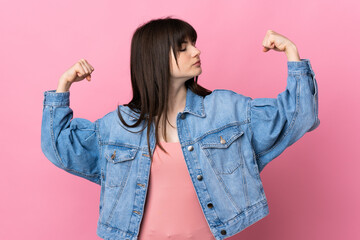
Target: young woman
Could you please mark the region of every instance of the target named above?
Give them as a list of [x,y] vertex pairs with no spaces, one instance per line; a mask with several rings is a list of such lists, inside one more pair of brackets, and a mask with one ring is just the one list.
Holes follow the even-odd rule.
[[86,59],[81,59],[66,71],[60,78],[57,90],[45,91],[41,136],[42,151],[53,164],[68,172],[101,185],[98,227],[97,235],[105,239],[224,239],[236,234],[269,214],[267,201],[259,174],[267,164],[305,134],[319,127],[317,83],[309,60],[300,58],[295,44],[284,36],[270,30],[266,33],[263,43],[263,51],[273,50],[285,53],[287,57],[288,76],[286,89],[275,98],[251,98],[226,89],[208,90],[197,83],[198,77],[202,73],[200,51],[196,46],[197,34],[193,27],[185,21],[168,17],[161,19],[154,19],[139,27],[134,33],[131,44],[131,78],[133,97],[128,104],[120,105],[113,111],[93,122],[82,118],[73,118],[73,112],[69,106],[70,85],[85,79],[90,80],[94,68]]

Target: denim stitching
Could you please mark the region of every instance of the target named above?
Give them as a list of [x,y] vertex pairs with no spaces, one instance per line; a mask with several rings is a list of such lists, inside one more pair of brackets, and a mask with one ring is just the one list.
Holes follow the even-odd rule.
[[96,174],[88,174],[74,170],[75,169],[66,168],[63,163],[61,158],[56,147],[54,134],[53,125],[53,108],[51,105],[50,110],[50,124],[52,144],[55,154],[55,155],[57,158],[58,163],[61,165],[61,168],[69,172],[72,172],[83,176],[89,178],[96,178],[92,180],[94,180],[98,183],[99,181],[98,176],[100,175]]
[[242,147],[241,140],[239,140],[239,144],[238,153],[241,158],[241,162],[240,167],[242,172],[243,184],[243,189],[245,196],[245,198],[247,205],[246,207],[250,205],[250,202],[248,197],[248,193],[246,177],[245,172],[245,165],[244,161],[245,162],[242,150]]
[[[95,134],[97,133],[94,132],[84,140],[86,141]],[[87,130],[87,129],[86,128],[86,130]]]
[[[191,139],[191,136],[189,130],[188,132],[189,127],[188,126],[184,128],[184,130],[186,133],[189,139]],[[214,208],[214,212],[216,216],[216,220],[217,218],[219,222],[220,221],[217,212],[216,214],[216,210]],[[200,194],[198,190],[198,188],[194,187],[195,190],[198,196],[200,196]],[[186,151],[185,150],[185,155],[188,156],[192,154],[190,153],[189,153]],[[191,141],[190,144],[193,145],[197,142],[195,141]],[[209,226],[212,227],[215,225],[211,223],[210,224],[209,222]],[[207,187],[205,182],[202,183],[204,184],[206,189],[208,189],[208,187]],[[212,201],[211,196],[209,196],[209,199],[211,203]],[[187,125],[187,122],[186,121],[183,123]],[[203,201],[200,201],[200,203],[203,203]],[[206,209],[206,207],[202,207],[205,209]],[[190,175],[190,172],[189,173]]]
[[[227,144],[211,143],[201,143],[201,140],[200,143],[202,147],[203,148],[218,148],[222,149],[227,148],[236,140],[241,136],[245,133],[244,132],[240,130],[241,131],[232,136],[231,137],[226,143]],[[223,147],[217,147],[219,146],[225,146]],[[217,133],[216,131],[215,133]]]
[[[132,164],[132,162],[130,162],[130,166],[128,167],[129,169],[126,176],[123,180],[119,186],[114,186],[116,187],[107,186],[110,188],[115,188],[119,187],[119,189],[117,193],[116,200],[115,202],[114,202],[109,215],[106,221],[107,225],[108,223],[109,225],[112,218],[117,205],[118,205],[119,200],[126,185],[131,168]],[[110,162],[107,164],[111,164]]]
[[[235,201],[234,201],[232,196],[225,183],[222,178],[220,174],[217,174],[213,168],[211,168],[214,172],[214,174],[217,178],[223,187],[224,190],[226,194],[229,199],[233,204],[236,209],[241,213],[243,210],[239,208]],[[221,221],[223,225],[225,223]]]
[[[98,152],[99,150],[98,158],[99,156],[98,161],[98,168],[104,171],[103,166],[101,162],[102,158],[102,147],[101,143],[100,128],[99,130],[100,126],[100,121],[99,119],[95,121],[96,128],[95,129],[97,139],[98,143]],[[101,180],[101,175],[100,177],[100,182]]]
[[258,159],[259,158],[267,153],[271,151],[279,145],[282,141],[288,134],[290,130],[292,130],[293,127],[298,114],[299,108],[300,89],[301,81],[300,83],[299,75],[295,75],[295,78],[297,82],[296,91],[296,106],[295,111],[292,117],[292,119],[289,126],[280,140],[269,149],[257,154]]
[[229,123],[223,126],[206,132],[199,137],[194,140],[196,142],[201,140],[207,136],[213,133],[219,132],[220,131],[226,128],[233,126],[238,126],[242,124],[247,122],[248,121],[244,121],[242,122],[237,122]]

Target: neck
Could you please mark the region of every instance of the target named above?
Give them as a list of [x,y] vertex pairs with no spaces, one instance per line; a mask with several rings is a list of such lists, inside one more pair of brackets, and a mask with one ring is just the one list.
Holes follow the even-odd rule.
[[[186,98],[187,90],[185,84],[180,85],[176,86],[171,86],[169,91],[168,106],[168,113],[167,111],[168,120],[172,123],[176,121],[176,117],[178,112],[182,112],[185,108],[186,104]],[[157,118],[155,115],[154,119],[156,120]],[[164,115],[162,118],[163,119]]]
[[182,84],[178,86],[171,86],[169,91],[168,108],[168,114],[175,114],[175,116],[178,112],[182,112],[185,108],[186,102],[186,98],[187,90],[185,84]]

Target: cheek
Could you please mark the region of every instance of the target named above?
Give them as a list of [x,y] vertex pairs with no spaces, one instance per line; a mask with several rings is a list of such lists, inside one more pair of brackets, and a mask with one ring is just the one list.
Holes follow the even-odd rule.
[[191,68],[192,66],[191,58],[189,57],[185,57],[181,59],[181,62],[179,62],[180,69],[183,70],[187,70]]
[[173,69],[177,72],[180,72],[186,69],[186,65],[184,63],[183,59],[178,59],[178,66],[174,65],[176,66],[176,69]]
[[178,64],[177,66],[175,59],[172,65],[171,64],[170,69],[171,75],[176,76],[178,76],[183,70],[183,66],[182,66],[180,61],[179,60],[178,58]]
[[185,71],[188,71],[192,69],[191,58],[191,56],[187,56],[186,54],[181,54],[177,57],[178,65],[177,67],[176,63],[174,58],[174,62],[172,70],[173,70],[173,74],[177,74],[181,73]]

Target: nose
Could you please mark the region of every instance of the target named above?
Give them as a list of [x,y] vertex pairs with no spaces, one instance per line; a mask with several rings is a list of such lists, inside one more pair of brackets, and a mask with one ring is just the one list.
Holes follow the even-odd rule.
[[201,54],[201,51],[199,49],[194,46],[193,56],[196,56]]

